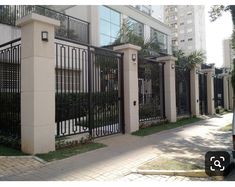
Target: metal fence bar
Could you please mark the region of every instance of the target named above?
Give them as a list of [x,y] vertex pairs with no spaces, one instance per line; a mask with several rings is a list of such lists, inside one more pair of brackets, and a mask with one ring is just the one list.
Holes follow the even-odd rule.
[[20,129],[21,131],[20,124],[20,85],[20,71],[21,53],[21,49],[20,38],[7,43],[0,46],[0,107],[0,135],[6,137],[16,139],[20,139],[20,134],[21,136]]
[[187,67],[175,66],[175,72],[176,78],[175,76],[176,94],[176,100],[177,114],[178,116],[183,115],[189,115],[191,114],[190,99],[190,69],[186,68]]
[[122,132],[123,116],[121,108],[123,99],[121,88],[120,68],[122,61],[122,55],[113,51],[95,47],[88,45],[82,45],[77,42],[72,43],[67,40],[57,40],[55,45],[56,49],[56,117],[57,131],[56,136],[59,137],[69,136],[77,134],[87,133],[93,137],[100,137]]
[[139,121],[141,122],[145,121],[158,120],[163,120],[165,119],[164,94],[164,64],[158,63],[156,61],[152,61],[145,59],[139,59],[138,62],[139,67],[138,67],[139,89]]
[[1,23],[9,25],[16,26],[16,20],[17,20],[31,13],[35,13],[55,19],[59,20],[61,24],[56,30],[55,33],[56,36],[67,38],[81,42],[86,43],[90,43],[89,38],[89,23],[80,19],[70,16],[43,6],[35,5],[0,5],[0,23]]

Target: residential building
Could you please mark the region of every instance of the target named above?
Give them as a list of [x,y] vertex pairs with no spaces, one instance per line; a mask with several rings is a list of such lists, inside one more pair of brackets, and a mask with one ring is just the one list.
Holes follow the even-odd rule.
[[152,15],[151,16],[157,19],[162,22],[164,22],[164,6],[162,5],[155,5],[153,6],[152,7]]
[[[94,5],[76,6],[66,6],[52,5],[54,6],[49,6],[49,8],[65,14],[85,21],[89,23],[89,40],[92,45],[97,46],[103,46],[112,44],[118,36],[118,33],[124,21],[127,20],[131,23],[136,34],[142,37],[146,40],[152,39],[150,38],[155,36],[156,41],[159,45],[162,52],[170,54],[172,53],[171,44],[171,31],[169,27],[165,24],[154,18],[149,15],[151,11],[151,6],[143,6],[137,7],[120,5],[98,6]],[[0,28],[1,33],[6,33],[6,39],[2,38],[0,39],[0,43],[3,43],[12,39],[14,39],[20,36],[17,28],[11,26],[1,25]],[[76,25],[71,18],[71,22],[69,28],[75,31],[75,35],[77,29],[85,29],[80,26]],[[80,36],[82,40],[86,36],[82,37]],[[148,10],[149,14],[145,12]],[[65,21],[63,24],[67,24]],[[11,32],[8,31],[11,30]]]
[[232,68],[233,64],[233,60],[235,53],[233,49],[232,48],[232,44],[231,39],[227,39],[223,40],[223,67],[228,68]]
[[[159,43],[162,52],[166,53],[171,54],[172,51],[171,46],[171,31],[169,27],[165,24],[147,14],[143,12],[143,6],[138,7],[138,9],[132,6],[110,5],[108,6],[77,6],[71,7],[65,10],[65,13],[71,16],[77,17],[90,22],[91,28],[91,40],[92,44],[98,45],[102,46],[112,44],[118,36],[118,33],[124,20],[131,22],[137,35],[144,37],[145,40],[147,40],[154,36],[154,32],[157,36],[157,40],[155,41]],[[145,6],[147,10],[151,11],[151,6]]]
[[173,48],[183,50],[186,54],[196,50],[206,51],[205,30],[205,9],[203,5],[166,5],[168,6],[164,6],[164,22],[170,26],[172,31],[172,44]]

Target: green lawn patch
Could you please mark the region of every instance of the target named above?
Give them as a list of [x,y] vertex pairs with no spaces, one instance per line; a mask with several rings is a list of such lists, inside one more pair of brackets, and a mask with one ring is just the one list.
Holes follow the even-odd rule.
[[7,147],[3,145],[0,145],[0,156],[23,156],[28,155],[24,153],[19,150],[13,148]]
[[220,131],[229,132],[227,131],[232,131],[232,124],[229,124],[219,129]]
[[164,159],[158,159],[154,160],[144,164],[137,169],[146,170],[196,170],[203,169],[203,168],[197,165],[191,163],[176,161],[178,160]]
[[96,143],[92,142],[93,143],[82,144],[72,147],[62,148],[52,152],[50,152],[46,154],[37,154],[36,156],[48,162],[56,160],[58,160],[73,156],[77,154],[85,153],[86,152],[101,148],[106,147],[106,145],[100,143]]
[[194,117],[190,118],[185,118],[177,120],[177,122],[173,123],[154,124],[148,127],[140,129],[139,130],[132,133],[132,135],[141,136],[145,136],[149,135],[166,130],[167,130],[175,128],[189,124],[202,120],[202,119]]

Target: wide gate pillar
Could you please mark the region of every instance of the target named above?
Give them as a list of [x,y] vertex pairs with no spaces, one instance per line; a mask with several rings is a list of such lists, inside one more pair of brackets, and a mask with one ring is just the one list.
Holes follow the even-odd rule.
[[223,93],[224,99],[223,97],[224,101],[224,108],[225,110],[229,110],[229,77],[230,76],[226,75],[224,76],[223,77],[223,91],[224,95]]
[[164,66],[164,87],[165,105],[165,114],[168,121],[172,122],[176,122],[176,100],[175,81],[175,64],[176,58],[172,56],[166,56],[164,57],[160,57],[156,59],[158,60],[156,61],[165,63]]
[[228,90],[229,94],[229,109],[232,110],[233,110],[233,103],[234,95],[231,79],[231,74],[228,79],[228,86],[229,92]]
[[124,90],[124,111],[125,127],[125,131],[126,133],[130,133],[139,130],[139,107],[138,86],[138,52],[141,48],[141,47],[130,44],[125,44],[118,46],[114,47],[114,50],[119,52],[123,52],[124,53],[123,58],[123,68]]
[[191,105],[191,114],[194,116],[199,116],[199,77],[197,71],[198,71],[200,67],[199,65],[194,65],[196,66],[192,66],[190,72],[190,89],[191,99],[190,97]]
[[201,70],[205,73],[206,73],[207,81],[207,105],[208,113],[209,115],[213,115],[215,114],[214,95],[214,82],[215,68],[213,67],[210,69],[205,69]]
[[17,25],[21,27],[21,48],[22,46],[21,61],[21,148],[23,152],[31,154],[44,153],[55,150],[55,78],[55,74],[54,31],[54,27],[60,25],[59,21],[47,17],[32,13],[33,14],[28,15],[17,21]]

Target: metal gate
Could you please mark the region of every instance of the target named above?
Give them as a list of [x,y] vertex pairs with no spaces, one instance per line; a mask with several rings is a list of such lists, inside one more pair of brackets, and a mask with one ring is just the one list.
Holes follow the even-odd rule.
[[223,88],[224,84],[223,81],[223,77],[220,77],[220,75],[218,75],[223,73],[223,70],[221,69],[215,68],[214,86],[214,98],[215,108],[220,107],[218,106],[223,107],[224,107],[224,93]]
[[0,45],[0,136],[8,137],[15,139],[20,139],[21,132],[20,123],[20,76],[21,48],[20,39],[17,39],[10,42]]
[[158,62],[154,60],[153,61],[144,59],[139,59],[138,62],[138,69],[139,91],[139,120],[140,122],[145,121],[156,120],[160,120],[165,119],[164,95],[164,64]]
[[122,54],[109,50],[76,43],[70,43],[59,40],[56,44],[56,116],[57,130],[56,135],[59,137],[84,133],[88,133],[93,137],[100,137],[118,133],[124,132],[124,114],[123,97]]
[[176,80],[175,78],[176,92],[176,100],[177,114],[178,116],[183,115],[189,115],[191,114],[190,97],[190,69],[186,67],[176,66],[175,68],[175,72]]
[[202,74],[204,73],[200,74],[199,75],[199,106],[200,114],[203,115],[208,114],[207,95],[207,79],[206,74]]

